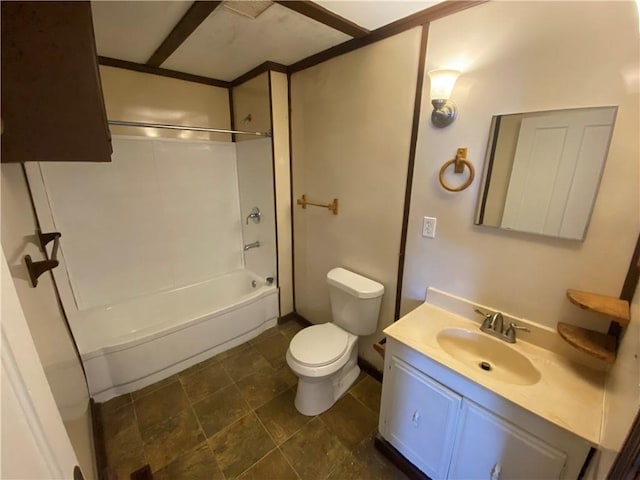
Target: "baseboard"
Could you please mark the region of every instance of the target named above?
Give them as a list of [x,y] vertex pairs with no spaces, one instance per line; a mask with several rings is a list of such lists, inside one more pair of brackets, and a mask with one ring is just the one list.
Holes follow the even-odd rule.
[[296,312],[293,312],[289,314],[285,316],[288,317],[290,316],[290,319],[296,321],[302,325],[306,327],[307,326],[311,326],[314,324]]
[[374,438],[374,444],[377,450],[379,451],[412,480],[431,480],[431,479],[410,462],[396,449],[378,433]]
[[280,325],[286,323],[290,321],[296,321],[298,316],[295,312],[291,312],[283,316],[279,317],[277,321],[278,325]]
[[[381,383],[383,379],[383,372],[379,370],[371,363],[362,357],[358,356],[358,364],[361,370],[368,374],[375,379]],[[293,312],[281,318],[290,317],[290,320],[296,321],[305,327],[313,325],[312,323],[300,315],[296,312]]]
[[153,475],[150,466],[148,464],[143,467],[131,473],[130,480],[153,480]]
[[363,371],[381,383],[382,383],[383,379],[383,373],[375,367],[375,366],[365,359],[359,356],[358,359],[358,364],[361,370]]

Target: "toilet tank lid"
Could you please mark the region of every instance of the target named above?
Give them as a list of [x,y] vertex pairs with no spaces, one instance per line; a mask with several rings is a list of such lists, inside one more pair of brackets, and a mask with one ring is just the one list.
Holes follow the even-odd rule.
[[334,268],[328,272],[327,277],[328,283],[358,298],[376,298],[380,296],[384,293],[384,286],[377,282],[343,268]]

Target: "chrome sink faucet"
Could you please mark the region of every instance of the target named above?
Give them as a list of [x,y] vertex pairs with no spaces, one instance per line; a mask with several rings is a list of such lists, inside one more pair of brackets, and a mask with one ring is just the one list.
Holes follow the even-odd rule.
[[509,327],[504,331],[504,320],[502,315],[500,312],[488,313],[483,312],[475,308],[475,312],[484,316],[485,318],[481,325],[480,330],[486,333],[509,343],[516,343],[516,330],[520,330],[530,332],[529,328],[520,326],[514,323],[509,323]]
[[480,314],[485,315],[485,319],[482,324],[483,325],[479,328],[483,331],[488,333],[493,332],[503,334],[503,322],[504,322],[502,314],[500,312],[490,313],[486,314],[476,309],[475,311]]

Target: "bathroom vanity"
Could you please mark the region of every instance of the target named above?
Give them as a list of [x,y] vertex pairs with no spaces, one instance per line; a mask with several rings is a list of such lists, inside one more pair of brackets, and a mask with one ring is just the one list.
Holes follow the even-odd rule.
[[[416,467],[433,479],[446,478],[504,478],[577,478],[591,450],[599,441],[605,373],[578,363],[575,358],[567,358],[555,333],[522,320],[504,315],[507,322],[515,321],[532,329],[530,334],[523,333],[513,346],[480,332],[473,310],[479,306],[430,288],[427,302],[386,329],[387,341],[379,431],[383,438]],[[529,334],[531,342],[522,341]]]

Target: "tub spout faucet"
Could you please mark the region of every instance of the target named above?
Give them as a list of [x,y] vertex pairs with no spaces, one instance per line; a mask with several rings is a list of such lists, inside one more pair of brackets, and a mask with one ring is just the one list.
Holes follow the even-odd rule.
[[260,247],[260,242],[258,241],[254,241],[256,242],[249,243],[244,245],[244,251],[246,251],[250,249]]

